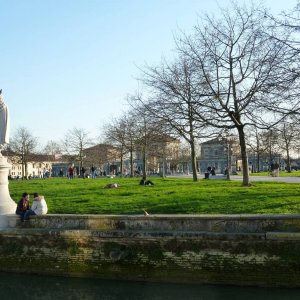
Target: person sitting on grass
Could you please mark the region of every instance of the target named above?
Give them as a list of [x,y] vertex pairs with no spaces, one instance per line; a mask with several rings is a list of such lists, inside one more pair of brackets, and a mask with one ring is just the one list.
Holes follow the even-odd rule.
[[150,186],[155,184],[151,181],[150,180],[146,181],[143,179],[140,181],[140,185],[143,185]]
[[29,194],[25,192],[25,193],[22,194],[22,198],[19,201],[17,205],[16,212],[17,215],[20,215],[21,221],[22,222],[24,222],[24,217],[26,213],[29,209]]
[[103,187],[103,189],[114,188],[118,188],[121,186],[115,183],[111,183],[113,184],[107,184],[107,185]]
[[47,214],[48,209],[44,196],[37,194],[39,193],[34,193],[34,197],[31,209],[27,210],[24,216],[24,220],[28,220],[30,215],[42,215]]

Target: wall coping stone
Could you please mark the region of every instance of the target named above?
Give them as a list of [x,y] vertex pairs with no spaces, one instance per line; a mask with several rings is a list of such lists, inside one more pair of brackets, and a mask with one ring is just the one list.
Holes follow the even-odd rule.
[[[158,219],[162,218],[177,219],[260,219],[291,219],[300,218],[300,214],[155,214],[147,216],[141,215],[115,215],[93,214],[45,214],[47,215],[35,216],[31,216],[31,218],[53,218],[53,217],[81,219],[97,219],[101,218],[120,219],[132,219],[139,218]],[[6,216],[8,216],[11,218],[19,218],[19,216],[14,214],[10,214]]]
[[[53,214],[38,216],[32,216],[25,226],[28,228],[35,228],[70,230],[89,230],[116,231],[120,230],[127,231],[176,232],[210,232],[233,233],[255,233],[278,232],[300,232],[300,214],[268,214],[256,215],[252,214],[236,215],[151,215],[147,216],[141,215],[97,215]],[[8,228],[23,228],[18,215],[8,215]]]

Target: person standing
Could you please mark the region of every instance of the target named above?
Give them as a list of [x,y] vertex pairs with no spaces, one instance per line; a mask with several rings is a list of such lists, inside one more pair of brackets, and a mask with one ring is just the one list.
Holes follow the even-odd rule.
[[84,178],[85,178],[85,169],[82,165],[81,170],[81,177]]
[[26,213],[29,209],[29,194],[25,192],[25,193],[22,194],[22,198],[19,201],[17,205],[16,212],[17,215],[20,215],[21,221],[22,222],[24,222],[24,218]]
[[73,179],[74,177],[74,166],[72,165],[71,164],[68,171],[69,173],[69,179]]
[[92,179],[95,179],[96,177],[96,170],[93,164],[91,168],[92,175]]

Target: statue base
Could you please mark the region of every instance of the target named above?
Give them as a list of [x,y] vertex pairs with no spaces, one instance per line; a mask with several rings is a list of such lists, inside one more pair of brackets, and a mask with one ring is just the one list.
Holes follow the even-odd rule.
[[0,228],[6,227],[7,225],[7,214],[15,214],[16,206],[17,206],[15,202],[11,199],[9,192],[8,185],[9,184],[8,179],[9,170],[11,166],[8,162],[6,157],[2,156],[1,152],[0,154]]

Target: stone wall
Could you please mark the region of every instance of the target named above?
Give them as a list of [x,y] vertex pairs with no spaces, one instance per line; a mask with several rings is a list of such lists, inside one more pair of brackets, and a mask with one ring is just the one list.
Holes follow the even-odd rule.
[[47,215],[33,218],[25,226],[21,226],[16,216],[9,216],[9,228],[0,230],[0,270],[69,276],[92,277],[133,280],[146,280],[168,282],[183,282],[267,286],[300,287],[300,215],[161,215],[139,216],[59,215]]

